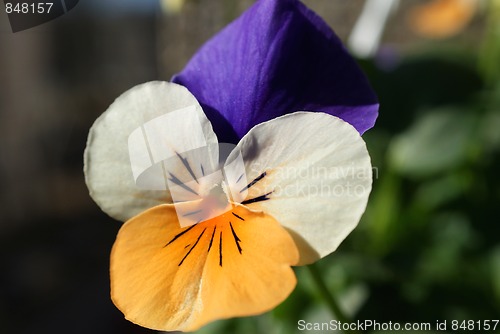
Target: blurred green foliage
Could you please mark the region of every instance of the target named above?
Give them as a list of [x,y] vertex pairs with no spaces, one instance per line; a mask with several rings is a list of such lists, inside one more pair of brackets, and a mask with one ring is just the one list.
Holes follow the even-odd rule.
[[[500,318],[500,181],[497,173],[500,169],[500,1],[493,0],[489,9],[488,25],[481,48],[462,51],[431,48],[417,56],[402,56],[390,70],[377,67],[375,60],[361,63],[380,98],[380,116],[375,128],[364,135],[376,170],[373,189],[366,212],[358,227],[335,253],[320,261],[319,265],[329,289],[336,295],[345,311],[354,321],[366,319],[404,323],[447,321],[449,333],[451,320],[483,320]],[[203,329],[200,333],[230,332],[247,333],[298,333],[297,321],[303,319],[309,322],[327,322],[333,318],[306,269],[297,267],[298,287],[282,305],[265,315],[243,319],[216,322]],[[500,333],[500,324],[494,332]]]

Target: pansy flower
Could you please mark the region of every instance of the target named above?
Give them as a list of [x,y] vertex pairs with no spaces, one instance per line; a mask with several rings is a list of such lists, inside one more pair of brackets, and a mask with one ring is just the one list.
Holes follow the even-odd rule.
[[216,319],[259,314],[270,310],[286,299],[294,288],[296,280],[291,266],[309,264],[333,252],[357,224],[365,209],[372,182],[370,158],[360,134],[374,125],[379,105],[366,79],[334,33],[319,17],[297,0],[260,0],[203,46],[172,82],[150,82],[134,87],[119,97],[91,128],[85,153],[85,177],[92,197],[103,210],[116,219],[126,221],[119,232],[111,254],[111,294],[114,303],[130,321],[152,329],[192,331]]

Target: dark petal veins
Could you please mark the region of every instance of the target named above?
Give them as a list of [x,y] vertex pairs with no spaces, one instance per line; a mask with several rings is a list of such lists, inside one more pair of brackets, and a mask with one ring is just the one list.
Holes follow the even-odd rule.
[[245,219],[238,215],[233,212],[232,213],[233,215],[239,219],[243,221],[245,220]]
[[196,183],[199,183],[189,163],[187,159],[182,157],[178,152],[175,152],[177,156],[181,161],[193,179]]
[[233,227],[231,222],[230,221],[230,226],[232,234],[236,244],[238,250],[240,254],[242,253],[242,249],[240,245],[241,240],[240,240],[235,231]]
[[198,193],[194,190],[188,186],[184,183],[179,180],[175,175],[169,172],[170,177],[169,180],[174,183],[178,185],[188,191],[196,195],[198,195]]
[[198,237],[196,241],[183,258],[178,265],[179,266],[181,266],[182,265],[184,261],[196,246],[205,232],[206,230],[206,228],[205,228]]
[[206,252],[209,252],[212,246],[214,237],[215,235],[216,230],[217,226],[214,226],[214,227],[211,238],[209,244],[208,251]]
[[196,226],[197,225],[192,225],[176,235],[173,239],[168,242],[164,247],[168,246],[169,245],[176,240],[186,233],[188,232]]
[[264,172],[261,174],[252,181],[246,186],[241,189],[240,192],[241,193],[246,190],[253,186],[256,183],[265,177],[267,173],[265,172]]
[[250,199],[247,199],[241,202],[241,204],[246,205],[257,202],[261,201],[265,201],[271,199],[267,196],[269,195],[273,192],[269,192],[269,193]]
[[182,215],[184,216],[185,217],[199,213],[203,211],[204,210],[199,209],[199,210],[192,211]]
[[235,143],[256,124],[295,111],[321,111],[342,118],[362,133],[373,126],[378,112],[378,102],[366,78],[339,39],[323,20],[297,0],[260,0],[239,18],[206,43],[190,61],[182,72],[173,77],[173,81],[187,87],[201,103],[220,141]]
[[222,268],[222,231],[220,232],[219,245],[219,264]]

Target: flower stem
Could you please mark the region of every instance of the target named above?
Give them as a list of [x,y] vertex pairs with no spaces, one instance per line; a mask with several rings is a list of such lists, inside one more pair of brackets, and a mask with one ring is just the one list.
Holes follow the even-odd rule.
[[[336,319],[337,320],[342,323],[350,323],[350,320],[341,309],[338,304],[333,295],[328,289],[316,264],[311,264],[307,266],[307,267],[314,281],[317,286],[319,291]],[[344,330],[344,333],[349,334],[359,333],[353,330]]]

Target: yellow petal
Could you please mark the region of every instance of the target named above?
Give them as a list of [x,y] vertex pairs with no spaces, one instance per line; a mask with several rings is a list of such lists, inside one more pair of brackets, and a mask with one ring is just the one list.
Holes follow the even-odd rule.
[[410,26],[414,32],[425,37],[434,38],[444,38],[449,37],[458,33],[467,25],[473,16],[477,7],[478,0],[434,0],[427,4],[416,7],[410,12],[409,19]]
[[262,213],[255,213],[241,206],[233,207],[232,211],[210,220],[185,228],[179,228],[174,205],[161,205],[148,210],[125,223],[119,232],[111,254],[111,294],[114,303],[124,314],[127,319],[142,326],[158,330],[170,331],[174,330],[193,331],[213,320],[239,316],[255,315],[268,311],[283,301],[295,287],[296,279],[290,266],[298,262],[298,252],[290,235],[271,217]]

